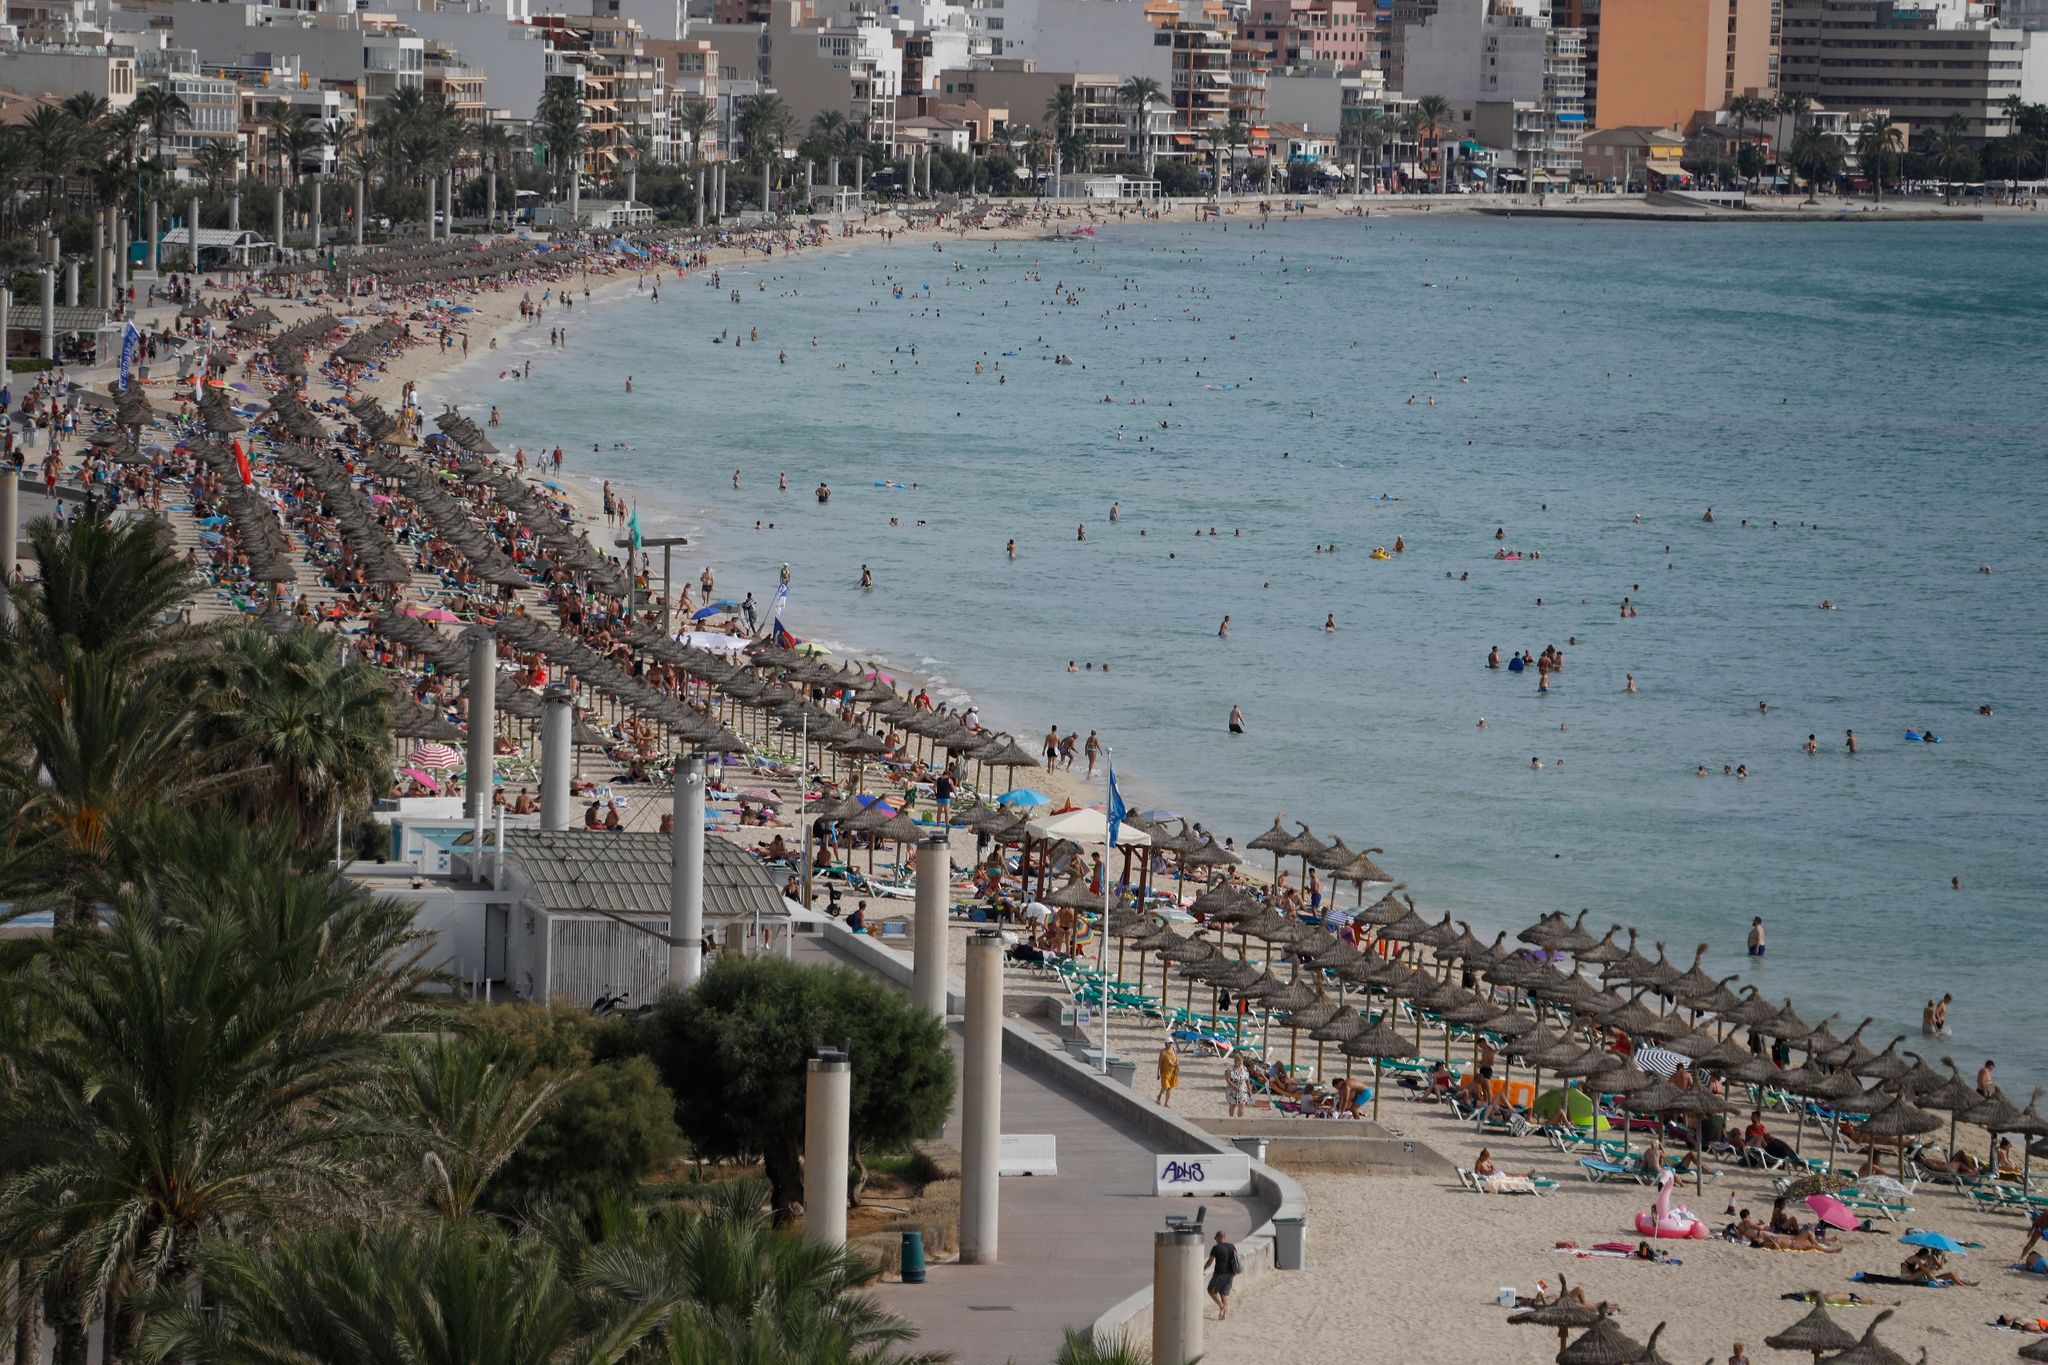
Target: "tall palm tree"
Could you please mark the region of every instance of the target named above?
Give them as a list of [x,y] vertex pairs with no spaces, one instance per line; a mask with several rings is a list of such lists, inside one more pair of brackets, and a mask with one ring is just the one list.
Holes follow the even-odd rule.
[[125,670],[160,661],[205,633],[163,624],[173,608],[189,594],[190,577],[176,556],[148,523],[116,520],[94,504],[61,526],[45,518],[30,522],[27,533],[41,574],[35,582],[8,588],[16,609],[12,623],[0,625],[0,676],[16,674],[33,665],[58,666],[74,651],[94,654]]
[[1376,106],[1359,106],[1343,110],[1341,129],[1352,150],[1361,188],[1369,174],[1373,185],[1377,189],[1379,167],[1385,147],[1394,137],[1398,128],[1398,120],[1384,109]]
[[1154,172],[1154,149],[1150,135],[1148,114],[1153,103],[1163,98],[1163,89],[1160,82],[1150,77],[1135,76],[1127,79],[1118,90],[1119,101],[1132,110],[1143,159],[1145,173],[1149,178]]
[[1884,180],[1904,148],[1904,132],[1887,113],[1875,113],[1867,120],[1858,136],[1856,149],[1862,168],[1869,174],[1875,202],[1881,205]]
[[706,136],[714,130],[718,118],[715,104],[706,100],[689,100],[684,103],[676,121],[677,129],[688,139],[690,147],[690,163],[693,168],[701,167],[705,161],[704,148]]
[[1438,165],[1438,193],[1447,193],[1449,160],[1442,146],[1443,135],[1448,126],[1451,112],[1449,102],[1441,95],[1427,95],[1417,100],[1414,111],[1418,116],[1417,131],[1427,137],[1434,146]]
[[581,154],[588,142],[577,84],[573,78],[557,77],[547,82],[537,113],[536,130],[547,153],[550,173],[558,199],[562,197],[569,178],[581,174]]
[[238,140],[209,139],[201,146],[196,154],[199,172],[211,191],[219,193],[230,187],[239,176],[242,153]]
[[836,110],[826,109],[814,115],[809,132],[817,144],[816,149],[828,167],[828,183],[836,188],[839,177],[839,161],[849,124],[845,115]]
[[160,84],[151,84],[137,91],[130,110],[149,130],[153,144],[153,154],[161,158],[165,152],[167,139],[175,129],[189,122],[191,111],[188,101],[168,87]]
[[1815,106],[1815,100],[1810,94],[1793,91],[1780,91],[1771,102],[1771,113],[1792,119],[1793,134],[1796,141],[1798,133],[1803,130],[1803,120]]
[[42,218],[45,224],[54,218],[57,198],[76,161],[85,135],[78,122],[61,109],[43,104],[32,110],[21,126],[28,162],[41,180],[43,192]]

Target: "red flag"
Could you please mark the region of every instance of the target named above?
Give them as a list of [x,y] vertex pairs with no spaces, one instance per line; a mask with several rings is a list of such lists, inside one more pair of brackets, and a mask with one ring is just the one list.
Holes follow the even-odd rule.
[[253,485],[253,474],[246,453],[238,440],[233,440],[230,445],[234,456],[243,486],[247,487]]

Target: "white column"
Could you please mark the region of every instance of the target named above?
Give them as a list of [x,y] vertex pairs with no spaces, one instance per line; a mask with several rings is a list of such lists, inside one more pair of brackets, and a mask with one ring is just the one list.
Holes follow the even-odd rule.
[[312,231],[312,245],[316,251],[323,245],[322,206],[324,175],[316,173],[313,182]]
[[228,227],[231,232],[239,232],[240,226],[241,191],[237,181],[237,186],[230,190],[228,209]]
[[935,834],[920,840],[916,847],[917,860],[913,928],[913,966],[912,1001],[942,1019],[947,1015],[947,922],[950,874],[949,844],[944,835]]
[[436,202],[438,187],[438,177],[429,177],[427,181],[426,229],[428,241],[434,240],[436,231],[435,224]]
[[962,1066],[962,1183],[960,1233],[960,1259],[963,1264],[993,1264],[998,1261],[999,1167],[1001,1121],[1002,957],[1004,946],[1000,932],[984,928],[971,936],[967,946],[966,969],[967,998]]
[[109,257],[107,249],[108,230],[107,213],[102,211],[93,215],[94,306],[103,311],[110,305],[110,288],[108,275]]
[[573,707],[571,690],[560,684],[551,684],[543,694],[540,824],[544,831],[564,830],[570,827],[570,780],[573,761]]
[[470,636],[468,703],[468,767],[464,816],[475,819],[490,809],[494,752],[496,667],[495,638],[491,632],[478,628]]
[[41,325],[42,329],[40,355],[45,359],[54,359],[56,354],[55,322],[56,272],[54,267],[45,265],[40,272]]
[[[0,465],[0,584],[13,584],[18,561],[19,527],[19,477],[10,465]],[[14,612],[11,599],[0,593],[0,620],[12,620]],[[4,344],[5,330],[4,318],[5,306],[4,291],[0,291],[0,344]]]
[[1200,1274],[1205,1256],[1202,1234],[1194,1231],[1163,1231],[1155,1233],[1152,1338],[1152,1359],[1156,1365],[1184,1365],[1203,1353],[1203,1293]]
[[80,303],[80,262],[75,257],[64,264],[64,292],[66,307],[78,307]]
[[366,201],[366,176],[360,174],[356,177],[354,186],[355,202],[355,210],[353,230],[353,242],[357,247],[364,244]]
[[671,895],[669,983],[685,989],[695,985],[702,975],[705,769],[704,755],[689,751],[678,757],[673,781]]
[[159,224],[159,201],[153,197],[149,202],[147,216],[147,247],[146,260],[149,271],[153,274],[158,272],[160,265],[160,246],[161,236]]
[[843,1246],[846,1240],[851,1088],[850,1061],[834,1050],[824,1049],[808,1063],[804,1131],[804,1240],[831,1247]]
[[195,193],[188,200],[188,243],[187,266],[189,271],[195,275],[200,272],[200,254],[201,248],[198,238],[200,227],[200,197]]

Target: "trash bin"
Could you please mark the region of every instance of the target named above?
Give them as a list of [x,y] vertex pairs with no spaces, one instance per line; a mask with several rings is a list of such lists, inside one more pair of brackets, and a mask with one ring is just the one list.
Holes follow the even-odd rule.
[[1305,1263],[1305,1217],[1279,1217],[1274,1219],[1274,1246],[1275,1268],[1279,1270],[1301,1270]]
[[900,1266],[900,1278],[904,1284],[920,1284],[926,1281],[926,1261],[921,1232],[912,1230],[901,1233]]
[[1262,1163],[1266,1158],[1268,1139],[1255,1136],[1229,1138],[1236,1150]]
[[1111,1059],[1108,1068],[1108,1073],[1113,1080],[1128,1089],[1135,1089],[1136,1066],[1133,1062]]

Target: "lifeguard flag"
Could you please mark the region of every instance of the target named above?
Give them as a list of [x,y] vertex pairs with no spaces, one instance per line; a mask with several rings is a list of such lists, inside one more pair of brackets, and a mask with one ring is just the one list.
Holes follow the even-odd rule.
[[235,459],[242,485],[248,487],[253,485],[253,473],[245,451],[238,440],[233,440],[231,444],[231,449]]

